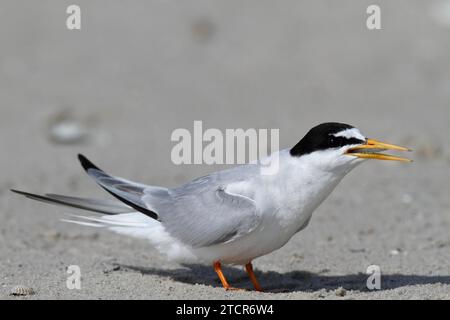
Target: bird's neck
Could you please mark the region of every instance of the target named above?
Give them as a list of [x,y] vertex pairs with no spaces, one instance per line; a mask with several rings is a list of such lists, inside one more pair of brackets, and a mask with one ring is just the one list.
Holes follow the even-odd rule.
[[348,171],[342,170],[324,170],[321,166],[317,166],[312,162],[305,159],[297,158],[289,158],[280,163],[280,173],[277,178],[279,179],[278,184],[283,191],[279,193],[276,201],[280,210],[280,216],[286,225],[292,226],[293,229],[299,227],[309,220],[313,212],[329,195],[335,188]]

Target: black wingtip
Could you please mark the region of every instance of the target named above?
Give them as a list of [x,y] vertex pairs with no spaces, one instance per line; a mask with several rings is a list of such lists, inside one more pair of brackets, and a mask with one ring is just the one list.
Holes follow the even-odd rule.
[[13,193],[19,194],[28,198],[35,199],[41,199],[45,198],[44,196],[37,194],[35,194],[27,192],[14,189],[10,189],[10,191],[15,192]]
[[21,195],[27,196],[28,194],[28,193],[18,190],[14,189],[10,189],[10,191]]
[[96,166],[89,160],[84,156],[82,154],[78,154],[78,158],[83,168],[87,171],[90,169],[94,169],[101,170]]

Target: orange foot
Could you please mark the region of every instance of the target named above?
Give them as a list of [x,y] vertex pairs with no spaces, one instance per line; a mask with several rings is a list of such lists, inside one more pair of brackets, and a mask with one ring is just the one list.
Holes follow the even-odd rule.
[[[217,261],[213,263],[213,265],[214,269],[218,276],[223,286],[226,290],[235,291],[246,291],[246,289],[237,288],[230,286],[224,275],[222,270],[220,261]],[[253,267],[250,261],[245,267],[247,272],[254,287],[256,291],[262,292],[263,291],[253,271]]]
[[245,267],[251,281],[256,291],[263,292],[263,290],[260,285],[253,271],[253,267],[251,262],[249,262]]

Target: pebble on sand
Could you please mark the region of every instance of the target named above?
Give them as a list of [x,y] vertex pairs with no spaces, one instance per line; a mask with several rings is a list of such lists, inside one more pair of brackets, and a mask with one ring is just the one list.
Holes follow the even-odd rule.
[[81,142],[87,137],[86,131],[81,125],[74,121],[64,121],[53,124],[50,129],[50,138],[53,142],[63,144],[72,144]]

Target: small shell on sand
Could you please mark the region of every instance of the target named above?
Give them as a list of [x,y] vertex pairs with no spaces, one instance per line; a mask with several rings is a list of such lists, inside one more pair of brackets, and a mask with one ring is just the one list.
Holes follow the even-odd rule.
[[35,291],[30,287],[29,287],[22,285],[18,285],[14,287],[13,287],[11,291],[10,290],[10,295],[15,296],[26,296],[35,294]]
[[342,297],[346,295],[347,293],[346,289],[342,288],[344,287],[339,287],[339,288],[335,290],[335,295],[338,296]]

